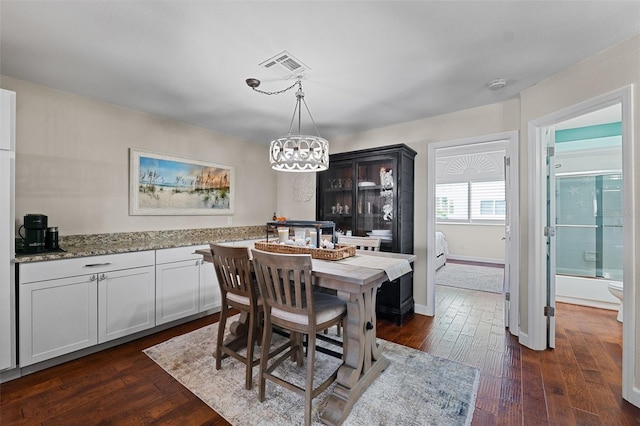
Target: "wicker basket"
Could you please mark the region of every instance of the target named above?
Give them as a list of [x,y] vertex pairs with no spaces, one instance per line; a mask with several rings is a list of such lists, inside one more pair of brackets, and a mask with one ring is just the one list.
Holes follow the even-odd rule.
[[352,245],[348,245],[336,244],[334,249],[311,248],[298,246],[275,243],[264,241],[255,241],[255,248],[261,250],[271,252],[286,254],[310,254],[312,258],[326,260],[341,260],[355,255],[356,251],[356,247]]

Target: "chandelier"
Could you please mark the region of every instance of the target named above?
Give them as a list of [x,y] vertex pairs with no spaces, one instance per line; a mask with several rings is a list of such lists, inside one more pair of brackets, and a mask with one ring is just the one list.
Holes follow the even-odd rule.
[[[257,89],[261,82],[254,78],[246,79],[247,86],[260,93],[270,95],[283,93],[297,86],[296,97],[296,103],[287,135],[271,141],[269,155],[272,169],[279,171],[294,172],[316,172],[328,169],[329,162],[328,141],[320,136],[315,122],[304,99],[301,80],[299,79],[292,85],[285,89],[275,92],[268,92]],[[302,105],[303,103],[316,131],[317,136],[305,135],[301,134],[301,125]],[[291,135],[296,115],[298,123],[298,133]]]

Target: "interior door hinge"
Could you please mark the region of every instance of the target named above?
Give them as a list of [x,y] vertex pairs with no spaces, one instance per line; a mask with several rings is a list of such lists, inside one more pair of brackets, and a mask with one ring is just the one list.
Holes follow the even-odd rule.
[[544,229],[544,236],[547,237],[551,237],[555,236],[555,228],[553,227],[546,226]]
[[553,157],[555,154],[555,147],[547,147],[546,152],[547,150],[547,157]]
[[511,293],[507,292],[505,294],[505,299],[506,301],[510,301],[510,294]]
[[505,166],[510,166],[510,157],[504,157]]
[[555,308],[550,306],[545,306],[544,309],[544,316],[549,317],[555,317]]

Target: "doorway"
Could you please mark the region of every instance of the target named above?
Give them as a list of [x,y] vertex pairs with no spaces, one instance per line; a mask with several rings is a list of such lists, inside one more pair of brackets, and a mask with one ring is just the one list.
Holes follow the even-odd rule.
[[[622,162],[622,182],[623,212],[634,212],[634,175],[631,102],[632,88],[628,86],[597,98],[576,105],[533,121],[529,123],[529,179],[531,183],[529,197],[530,214],[529,227],[529,271],[528,314],[527,318],[529,327],[526,346],[540,351],[555,346],[555,324],[554,320],[555,296],[555,265],[551,265],[556,258],[552,254],[556,246],[555,233],[555,224],[547,223],[548,206],[556,197],[549,197],[549,192],[556,186],[548,184],[550,177],[555,178],[555,174],[546,169],[548,162],[555,171],[554,160],[549,161],[547,142],[554,126],[571,119],[618,104],[621,104]],[[636,282],[634,234],[635,227],[633,214],[622,214],[622,225],[625,230],[623,237],[623,271],[624,281],[632,284],[626,287],[624,293],[625,308],[623,326],[622,397],[636,405],[640,405],[640,393],[635,383],[638,373],[635,361],[637,348],[634,333],[635,309],[631,285]]]
[[[435,315],[435,272],[438,265],[436,229],[437,212],[436,201],[436,168],[437,150],[447,150],[465,146],[478,146],[482,144],[491,144],[501,140],[505,147],[507,160],[500,158],[499,167],[504,170],[505,190],[505,202],[506,215],[504,229],[505,240],[504,263],[505,324],[514,335],[518,335],[518,288],[517,284],[518,264],[518,227],[519,218],[517,206],[519,205],[518,190],[518,132],[505,132],[502,133],[449,141],[436,142],[428,145],[427,223],[427,315]],[[494,203],[492,208],[501,207]],[[487,202],[485,208],[490,208]]]

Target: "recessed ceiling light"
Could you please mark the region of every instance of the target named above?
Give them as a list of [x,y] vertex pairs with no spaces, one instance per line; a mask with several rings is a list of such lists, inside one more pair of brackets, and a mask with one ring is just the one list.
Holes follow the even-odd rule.
[[501,89],[506,86],[508,80],[504,79],[494,79],[488,83],[488,86],[490,90],[497,90]]

